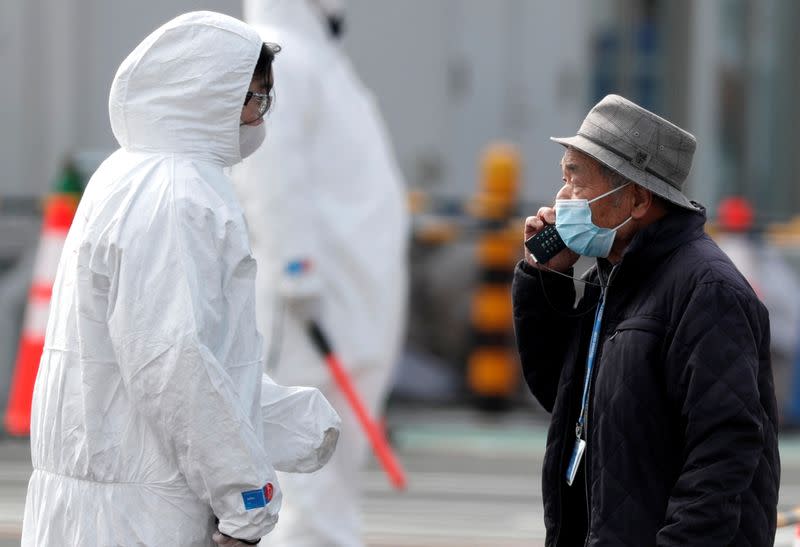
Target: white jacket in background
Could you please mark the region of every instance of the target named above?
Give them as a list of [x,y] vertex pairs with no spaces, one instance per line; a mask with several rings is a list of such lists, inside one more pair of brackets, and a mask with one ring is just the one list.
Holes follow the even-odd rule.
[[239,116],[262,43],[254,29],[235,19],[208,11],[181,15],[153,32],[121,63],[108,99],[112,128],[121,148],[102,164],[88,184],[66,241],[55,284],[44,350],[34,392],[31,429],[33,473],[28,487],[22,541],[24,546],[209,546],[217,517],[221,532],[243,539],[258,539],[274,527],[282,500],[272,464],[288,470],[317,468],[330,456],[339,419],[317,391],[277,386],[263,374],[263,343],[255,325],[254,290],[256,263],[250,251],[243,214],[223,169],[239,161]]
[[279,43],[282,49],[275,62],[275,108],[266,116],[266,139],[263,146],[234,170],[233,179],[247,216],[253,249],[259,264],[256,312],[262,332],[268,334],[268,370],[279,383],[318,387],[342,417],[339,447],[326,467],[311,475],[279,475],[285,496],[280,522],[264,543],[271,547],[355,547],[363,545],[360,506],[362,470],[370,449],[363,431],[325,364],[310,342],[304,322],[310,308],[347,370],[366,407],[375,417],[380,417],[404,334],[408,277],[407,248],[409,225],[404,188],[383,121],[371,93],[365,88],[339,44],[329,36],[325,16],[332,3],[315,0],[244,0],[245,19],[256,27],[264,41]]
[[[322,14],[309,0],[246,0],[244,6],[246,20],[258,29],[263,40],[280,44],[282,49],[275,62],[275,104],[266,119],[266,139],[261,148],[234,170],[233,179],[247,216],[254,253],[259,263],[257,311],[262,333],[280,332],[282,347],[276,348],[278,381],[317,386],[327,381],[328,371],[319,359],[296,358],[296,344],[309,344],[302,325],[282,313],[282,303],[293,298],[312,297],[321,301],[320,322],[346,367],[390,366],[395,360],[404,334],[408,275],[407,250],[409,223],[404,186],[383,121],[372,96],[359,79],[345,54],[327,34]],[[283,326],[273,325],[284,316]],[[281,341],[268,340],[272,346]]]

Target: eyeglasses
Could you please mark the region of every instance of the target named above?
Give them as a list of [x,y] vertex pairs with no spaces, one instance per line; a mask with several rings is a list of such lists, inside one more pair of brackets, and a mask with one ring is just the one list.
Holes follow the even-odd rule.
[[251,91],[247,91],[244,102],[245,107],[254,97],[258,102],[258,115],[256,120],[263,117],[269,109],[272,103],[272,96],[268,93],[260,93]]

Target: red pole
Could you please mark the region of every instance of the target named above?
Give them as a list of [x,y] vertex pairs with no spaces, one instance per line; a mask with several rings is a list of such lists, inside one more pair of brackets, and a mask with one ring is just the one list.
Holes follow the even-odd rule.
[[388,476],[395,489],[403,491],[406,487],[406,478],[402,467],[387,440],[382,429],[372,417],[360,397],[348,374],[338,357],[334,352],[327,338],[317,323],[311,320],[308,325],[309,334],[315,347],[323,356],[335,381],[348,401],[363,429],[379,462]]

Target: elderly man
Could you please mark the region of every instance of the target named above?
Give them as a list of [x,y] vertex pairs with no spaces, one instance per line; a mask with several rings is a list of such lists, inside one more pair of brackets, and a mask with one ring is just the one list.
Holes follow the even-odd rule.
[[[562,162],[562,184],[553,207],[544,207],[525,221],[525,239],[541,260],[528,251],[515,272],[513,290],[515,329],[525,379],[533,393],[552,417],[543,467],[543,494],[548,546],[773,545],[780,469],[777,441],[776,405],[769,351],[768,313],[728,258],[704,232],[705,210],[681,193],[696,145],[693,135],[620,96],[608,95],[591,110],[575,137],[552,139],[566,147]],[[552,224],[566,247],[551,257],[543,254],[535,236]],[[573,278],[573,266],[580,255],[596,257],[596,264],[579,279]],[[575,279],[583,285],[582,297],[576,301]],[[549,244],[560,240],[550,234]]]

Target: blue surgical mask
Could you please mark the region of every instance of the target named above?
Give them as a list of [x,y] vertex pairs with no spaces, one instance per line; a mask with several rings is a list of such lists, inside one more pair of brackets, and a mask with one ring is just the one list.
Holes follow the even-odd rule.
[[557,199],[555,204],[556,222],[556,230],[570,250],[580,255],[590,257],[607,257],[610,253],[617,230],[632,219],[630,217],[614,228],[602,228],[595,225],[592,221],[591,203],[607,196],[627,186],[626,184],[590,200],[582,199]]

